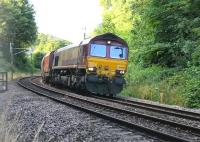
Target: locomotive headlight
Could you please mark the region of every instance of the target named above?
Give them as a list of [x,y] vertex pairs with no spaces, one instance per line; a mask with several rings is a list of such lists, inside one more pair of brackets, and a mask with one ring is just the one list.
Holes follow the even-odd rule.
[[95,72],[96,70],[96,68],[94,67],[90,67],[89,66],[88,71]]
[[111,41],[107,41],[107,44],[111,44]]
[[116,74],[120,75],[124,75],[125,73],[125,71],[123,70],[116,70]]
[[123,74],[126,72],[123,70],[122,70],[118,73]]

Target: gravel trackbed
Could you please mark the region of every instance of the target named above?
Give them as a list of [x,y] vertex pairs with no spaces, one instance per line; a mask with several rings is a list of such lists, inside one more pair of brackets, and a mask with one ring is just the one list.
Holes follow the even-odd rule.
[[44,97],[35,94],[22,88],[17,85],[16,81],[12,81],[14,82],[9,82],[8,91],[0,94],[0,141],[3,142],[17,141],[18,142],[58,142],[62,141],[65,142],[91,142],[95,141],[104,142],[145,142],[158,141],[143,134],[135,130],[129,130],[114,123],[80,111],[58,103]]

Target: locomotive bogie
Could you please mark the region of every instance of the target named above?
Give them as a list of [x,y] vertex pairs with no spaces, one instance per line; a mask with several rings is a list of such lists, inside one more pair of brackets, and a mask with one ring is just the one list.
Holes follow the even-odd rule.
[[108,77],[104,76],[92,75],[88,75],[86,79],[87,79],[85,85],[86,83],[86,88],[91,92],[102,95],[108,95],[106,94],[113,96],[114,96],[120,92],[122,91],[123,87],[123,86],[125,83],[125,82],[124,78],[120,77],[114,77],[110,79]]

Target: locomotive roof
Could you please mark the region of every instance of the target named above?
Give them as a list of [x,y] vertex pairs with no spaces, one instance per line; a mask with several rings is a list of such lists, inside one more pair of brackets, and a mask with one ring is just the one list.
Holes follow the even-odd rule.
[[127,43],[126,42],[126,41],[114,34],[110,33],[105,33],[107,34],[103,34],[92,38],[93,41],[98,40],[112,40],[110,41],[114,40],[112,41],[117,41],[123,44],[128,47]]
[[67,49],[80,46],[80,45],[84,45],[88,44],[93,41],[100,40],[118,40],[116,41],[120,42],[128,47],[127,43],[121,38],[111,33],[107,33],[105,34],[99,35],[92,38],[87,39],[82,41],[79,43],[72,44],[58,49],[54,52],[60,52]]
[[56,50],[56,52],[60,52],[67,49],[80,46],[80,45],[84,45],[88,44],[91,40],[91,38],[89,39],[84,40],[79,43],[75,43],[70,45],[65,46]]

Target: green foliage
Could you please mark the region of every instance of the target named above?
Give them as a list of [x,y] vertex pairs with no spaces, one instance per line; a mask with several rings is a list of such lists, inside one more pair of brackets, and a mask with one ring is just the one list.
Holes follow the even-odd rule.
[[8,71],[10,68],[11,67],[9,63],[9,51],[7,49],[6,47],[5,49],[6,45],[4,43],[0,42],[0,71]]
[[40,68],[41,67],[41,63],[42,59],[43,58],[45,54],[44,54],[40,52],[37,52],[33,54],[33,64],[35,68]]
[[187,82],[187,94],[186,92],[187,98],[187,106],[191,108],[200,108],[200,94],[199,96],[200,92],[200,87],[199,89],[200,84],[200,80],[194,79],[193,79]]
[[112,32],[118,35],[127,41],[129,45],[129,52],[130,50],[129,59],[130,61],[134,61],[136,62],[141,61],[142,58],[138,58],[140,51],[140,49],[142,49],[151,44],[154,40],[153,31],[154,31],[153,27],[149,24],[149,20],[148,16],[146,16],[149,11],[149,7],[150,1],[148,0],[139,1],[133,0],[101,0],[101,3],[104,9],[103,16],[103,21],[101,25],[95,30],[95,34],[101,34],[107,32]]
[[65,46],[70,44],[70,42],[66,40],[61,39],[48,35],[41,33],[39,33],[37,37],[36,44],[35,42],[34,49],[33,59],[34,67],[36,68],[40,68],[41,61],[44,55],[49,52]]
[[[21,53],[20,55],[20,56],[19,56],[15,56],[15,61],[14,62],[16,67],[17,68],[13,70],[17,70],[27,72],[31,72],[33,70],[33,66],[31,60],[31,58],[30,57],[25,55],[25,53]],[[22,56],[24,57],[22,58],[23,57],[19,57]]]
[[3,0],[0,2],[1,12],[0,10],[1,15],[0,20],[0,27],[2,36],[2,40],[3,39],[9,42],[9,41],[13,41],[16,47],[20,47],[23,48],[28,46],[34,42],[36,38],[36,34],[37,30],[34,15],[34,10],[31,4],[26,0],[18,0],[14,1],[10,0]]
[[150,46],[144,48],[139,50],[138,58],[136,60],[140,62],[145,67],[150,66],[153,64],[159,65],[167,67],[186,67],[187,65],[190,61],[191,55],[189,54],[193,53],[190,51],[194,48],[192,43],[188,41],[180,43],[177,44],[171,43],[155,43],[154,45]]
[[[179,72],[177,68],[172,68],[170,69],[157,66],[153,66],[148,68],[144,68],[140,66],[131,63],[130,65],[129,63],[129,69],[127,74],[126,75],[127,85],[126,87],[121,94],[121,95],[125,95],[132,96],[137,98],[146,99],[168,104],[174,104],[182,106],[185,106],[186,100],[185,96],[183,92],[184,87],[181,85],[185,83],[184,76],[177,74],[175,74]],[[160,96],[162,95],[163,97]]]
[[130,95],[135,97],[149,99],[157,101],[160,101],[160,94],[164,94],[164,103],[172,104],[176,104],[189,107],[200,107],[199,96],[199,79],[200,74],[199,70],[200,62],[200,0],[100,0],[102,6],[104,10],[103,13],[103,22],[95,31],[96,34],[108,32],[112,32],[127,40],[129,47],[129,62],[128,73],[126,77],[128,82],[127,88],[121,93],[124,95]]
[[[34,16],[34,11],[33,7],[29,2],[28,0],[14,0],[16,1],[10,0],[1,0],[0,3],[0,40],[5,46],[6,44],[6,48],[9,48],[9,43],[12,42],[14,43],[14,48],[26,48],[30,47],[31,44],[35,41],[36,37],[37,29]],[[28,66],[26,59],[27,59],[26,54],[20,54],[20,56],[16,56],[15,60],[14,64],[15,62],[16,67],[22,67],[26,64]],[[18,51],[14,49],[14,53]]]
[[130,7],[132,6],[131,2],[134,0],[127,0],[126,2],[121,0],[101,0],[101,3],[104,9],[103,16],[103,21],[101,25],[95,30],[95,34],[100,34],[108,32],[111,32],[117,34],[127,40],[129,40],[129,35],[133,27],[132,22],[132,12],[130,11]]
[[192,57],[192,64],[196,66],[200,66],[200,47],[197,47],[195,50],[195,52],[193,52]]
[[47,53],[51,51],[55,50],[64,46],[71,44],[72,43],[66,40],[61,39],[56,37],[50,36],[52,35],[48,35],[41,33],[40,34],[39,32],[38,37],[35,44],[35,52]]
[[[103,18],[103,23],[97,28],[95,32],[98,33],[112,32],[117,34],[122,37],[128,42],[130,49],[130,61],[138,62],[146,67],[155,64],[168,67],[185,67],[192,62],[192,56],[196,49],[199,45],[200,25],[200,18],[199,7],[195,5],[199,4],[199,1],[195,0],[168,0],[164,1],[152,0],[153,1],[147,0],[140,1],[132,0],[108,0],[101,0],[101,3],[104,9]],[[137,55],[133,55],[133,53]]]
[[184,88],[184,95],[187,96],[186,105],[191,108],[199,108],[200,106],[200,86],[199,88],[200,84],[200,67],[190,67],[192,68],[185,69],[184,73],[187,78],[186,81]]
[[[157,64],[164,65],[170,67],[179,67],[177,66],[185,67],[187,64],[187,62],[191,61],[191,55],[193,52],[196,47],[197,49],[196,39],[197,41],[197,34],[193,30],[200,27],[200,25],[196,24],[195,23],[200,20],[198,20],[199,15],[197,14],[196,16],[192,15],[193,11],[190,11],[191,8],[193,3],[192,1],[180,0],[175,0],[159,1],[155,0],[150,4],[152,11],[148,14],[150,18],[151,17],[150,21],[154,27],[155,31],[155,41],[156,45],[157,43],[169,48],[165,48],[166,52],[165,51],[164,56],[167,56],[171,61],[172,62],[164,61],[159,59],[163,57],[157,55],[157,60],[160,60],[160,61],[155,64]],[[155,55],[150,53],[148,56],[153,56]],[[164,48],[161,45],[160,48]],[[150,63],[154,64],[156,63],[152,62]]]
[[[126,95],[131,96],[138,98],[151,100],[169,104],[176,104],[176,105],[188,107],[193,108],[199,108],[200,106],[200,96],[199,98],[200,90],[200,67],[195,67],[185,68],[180,70],[179,68],[165,68],[157,66],[147,67],[149,68],[144,68],[142,67],[131,63],[130,65],[129,63],[129,69],[126,78],[128,84],[122,93],[122,95]],[[163,100],[161,101],[160,95],[163,94]]]

